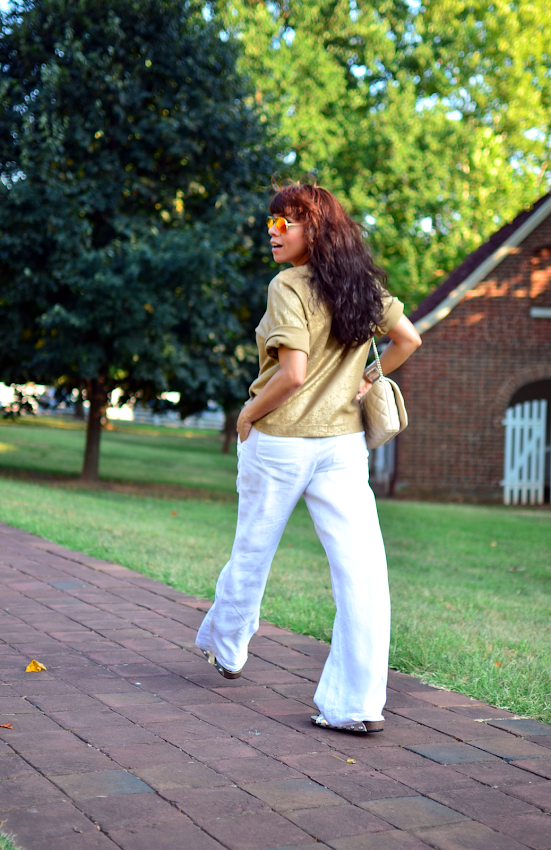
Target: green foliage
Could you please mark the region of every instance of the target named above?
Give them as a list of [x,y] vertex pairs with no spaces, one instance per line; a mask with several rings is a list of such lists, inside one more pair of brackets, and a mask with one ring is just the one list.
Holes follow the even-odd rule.
[[3,68],[2,165],[9,180],[21,169],[35,180],[38,175],[72,201],[86,224],[85,235],[92,247],[109,244],[115,235],[127,235],[142,224],[202,218],[230,200],[240,202],[234,195],[259,181],[259,166],[267,166],[255,115],[242,101],[247,92],[235,68],[236,46],[219,40],[216,24],[204,20],[199,3],[182,4],[173,0],[117,0],[106,3],[41,0],[35,3],[17,2],[11,15],[4,16],[1,52]]
[[375,3],[370,0],[304,0],[290,4],[230,0],[222,5],[227,28],[244,44],[240,64],[254,82],[257,100],[269,122],[279,123],[287,157],[281,164],[282,173],[314,172],[321,183],[336,192],[352,215],[366,224],[377,256],[390,272],[392,289],[412,308],[467,254],[524,206],[533,202],[548,185],[551,83],[551,56],[548,49],[551,7],[543,0],[524,5],[482,0],[474,4],[452,0],[429,0],[419,7],[397,0]]
[[249,269],[258,259],[249,232],[255,225],[263,196],[254,193],[268,182],[272,166],[265,133],[236,64],[236,44],[220,40],[217,22],[205,20],[200,3],[171,0],[116,0],[110,3],[87,0],[23,0],[2,16],[0,104],[0,305],[4,323],[11,331],[0,339],[0,378],[8,383],[32,380],[69,389],[95,379],[106,392],[121,386],[125,398],[153,399],[166,390],[182,390],[182,413],[203,409],[206,399],[233,388],[241,399],[252,367],[241,348],[245,331],[240,317],[244,310],[258,319],[259,300],[250,297]]

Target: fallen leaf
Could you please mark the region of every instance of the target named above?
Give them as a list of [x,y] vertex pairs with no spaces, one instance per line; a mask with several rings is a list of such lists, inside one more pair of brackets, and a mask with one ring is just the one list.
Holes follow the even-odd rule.
[[0,728],[13,729],[12,723],[8,722],[4,724],[0,724]]
[[346,759],[343,759],[333,753],[332,755],[339,760],[345,762],[345,763],[354,764],[356,763],[356,760],[350,758]]
[[497,542],[494,541],[490,543],[491,548],[492,547],[496,547],[498,545]]
[[496,661],[494,666],[501,668],[503,666],[501,661]]
[[39,672],[48,669],[44,665],[34,659],[33,658],[27,667],[25,672]]
[[174,510],[170,512],[171,514],[171,516],[177,516],[177,512],[178,511]]

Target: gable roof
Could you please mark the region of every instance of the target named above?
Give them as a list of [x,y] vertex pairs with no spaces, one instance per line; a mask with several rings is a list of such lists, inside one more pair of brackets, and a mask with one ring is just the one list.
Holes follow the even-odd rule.
[[421,334],[428,330],[448,315],[451,311],[463,298],[467,291],[473,288],[482,280],[516,247],[540,224],[551,214],[551,192],[542,197],[528,210],[522,211],[514,220],[497,231],[484,243],[467,257],[449,276],[446,280],[424,299],[416,310],[409,317]]

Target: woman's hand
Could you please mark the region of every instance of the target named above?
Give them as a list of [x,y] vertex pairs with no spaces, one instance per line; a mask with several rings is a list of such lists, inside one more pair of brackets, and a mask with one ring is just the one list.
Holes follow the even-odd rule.
[[372,382],[362,377],[359,388],[356,398],[357,401],[361,401],[362,397],[372,388]]
[[237,430],[241,443],[245,442],[249,435],[252,427],[253,422],[247,414],[247,407],[251,400],[250,398],[249,400],[242,409],[237,421]]

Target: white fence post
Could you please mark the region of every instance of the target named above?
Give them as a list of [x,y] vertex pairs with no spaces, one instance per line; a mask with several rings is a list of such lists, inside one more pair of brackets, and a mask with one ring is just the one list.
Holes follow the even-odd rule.
[[378,495],[389,495],[391,483],[395,468],[395,441],[393,438],[391,441],[376,449],[369,450],[369,472],[371,484],[376,486]]
[[521,403],[507,409],[503,423],[506,429],[505,438],[504,481],[504,504],[542,504],[544,500],[545,474],[545,448],[547,405],[547,400],[535,400]]

